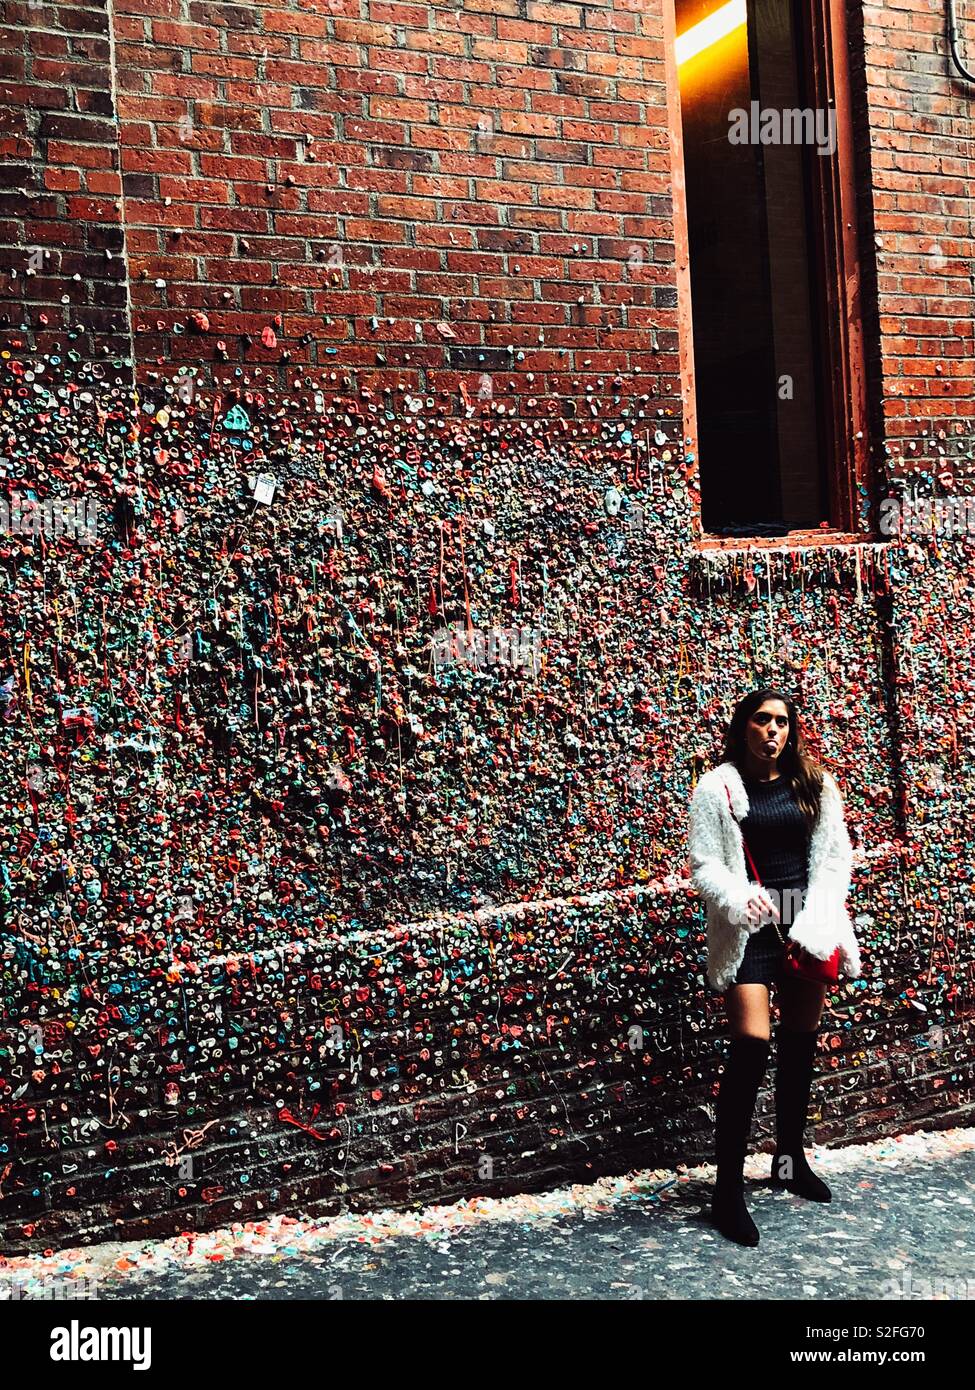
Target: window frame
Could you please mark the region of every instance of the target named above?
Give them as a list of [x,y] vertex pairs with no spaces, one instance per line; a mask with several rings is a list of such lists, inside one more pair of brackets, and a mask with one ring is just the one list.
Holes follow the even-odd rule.
[[[833,107],[836,113],[837,148],[834,156],[812,160],[812,224],[815,235],[816,274],[822,287],[826,361],[823,373],[823,399],[828,455],[825,463],[829,508],[829,525],[812,531],[792,531],[783,536],[727,537],[703,530],[699,472],[694,524],[698,544],[709,548],[750,546],[779,548],[815,537],[825,543],[869,538],[861,504],[862,490],[869,487],[869,411],[864,326],[862,317],[855,145],[849,57],[846,0],[807,0],[799,6],[803,17],[803,58],[810,100],[818,108]],[[698,447],[689,243],[680,88],[676,60],[676,0],[664,0],[664,25],[668,111],[672,153],[673,220],[678,301],[678,332],[685,433]]]

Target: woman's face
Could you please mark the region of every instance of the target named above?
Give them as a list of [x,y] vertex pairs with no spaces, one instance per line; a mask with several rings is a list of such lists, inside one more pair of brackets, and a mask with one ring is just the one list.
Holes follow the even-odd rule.
[[790,723],[787,707],[782,700],[767,700],[753,713],[746,726],[746,742],[749,751],[759,763],[773,766],[784,750],[789,735]]

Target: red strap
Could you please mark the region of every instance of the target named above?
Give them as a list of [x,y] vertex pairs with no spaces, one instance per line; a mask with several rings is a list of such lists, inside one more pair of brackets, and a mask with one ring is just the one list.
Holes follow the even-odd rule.
[[[761,884],[761,880],[740,826],[739,824],[739,830],[742,835],[742,842],[749,865],[756,881]],[[732,817],[735,819],[730,790],[726,784],[724,784]]]

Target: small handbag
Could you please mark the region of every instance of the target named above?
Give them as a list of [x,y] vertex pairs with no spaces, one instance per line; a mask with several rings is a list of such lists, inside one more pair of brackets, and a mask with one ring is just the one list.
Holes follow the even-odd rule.
[[[839,979],[840,951],[837,947],[826,960],[815,956],[802,947],[797,950],[786,953],[783,963],[783,969],[789,975],[821,984],[836,984]],[[739,823],[739,830],[742,835],[742,842],[749,865],[756,881],[761,885],[761,879]],[[781,943],[785,946],[786,942],[777,924],[772,922]],[[730,790],[726,785],[729,807],[733,818],[737,820],[734,816]]]

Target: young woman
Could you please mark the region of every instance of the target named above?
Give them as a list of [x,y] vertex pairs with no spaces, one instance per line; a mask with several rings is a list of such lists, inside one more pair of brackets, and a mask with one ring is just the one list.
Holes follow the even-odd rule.
[[[755,1105],[770,1053],[770,990],[776,983],[780,1016],[776,1032],[776,1144],[771,1182],[809,1200],[830,1201],[830,1190],[807,1164],[803,1141],[818,1032],[827,986],[783,971],[786,955],[801,949],[824,961],[838,948],[841,973],[854,978],[861,973],[859,949],[845,904],[850,881],[852,850],[836,780],[806,754],[793,700],[775,689],[759,689],[738,702],[727,733],[724,762],[698,779],[690,804],[689,852],[692,881],[707,903],[708,981],[724,998],[732,1037],[716,1110],[716,1180],[711,1209],[715,1225],[727,1238],[745,1245],[758,1245],[759,1234],[744,1201],[743,1166]],[[746,867],[745,845],[759,881],[754,881]]]

